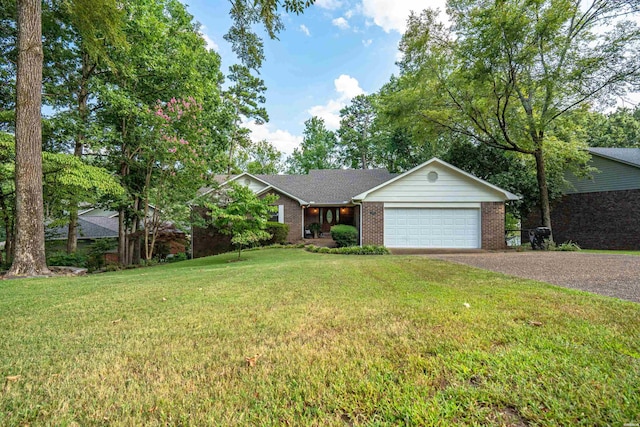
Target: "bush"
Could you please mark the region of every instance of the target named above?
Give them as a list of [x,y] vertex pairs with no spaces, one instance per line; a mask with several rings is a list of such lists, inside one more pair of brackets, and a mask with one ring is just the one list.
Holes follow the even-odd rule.
[[87,258],[85,255],[78,253],[67,254],[66,252],[56,252],[47,257],[47,264],[51,266],[64,266],[81,267],[85,267],[87,262]]
[[580,251],[581,249],[577,243],[570,241],[561,244],[555,245],[550,244],[549,247],[550,250],[559,251]]
[[87,267],[92,271],[99,270],[105,266],[105,253],[115,248],[117,243],[112,240],[108,239],[99,239],[94,242],[90,247],[88,251]]
[[387,255],[391,253],[386,247],[382,246],[369,245],[365,245],[361,247],[357,246],[344,247],[338,248],[333,248],[319,247],[312,245],[308,245],[305,249],[310,252],[319,253],[337,254],[348,255]]
[[336,242],[338,248],[356,246],[358,238],[358,232],[356,227],[348,225],[336,225],[330,228],[332,229],[330,231],[332,239]]
[[310,224],[309,224],[308,228],[309,230],[312,234],[314,238],[317,238],[321,231],[321,226],[319,223],[315,222]]
[[289,225],[276,222],[268,222],[267,225],[266,231],[272,235],[271,239],[265,241],[263,245],[282,244],[286,243],[289,231]]

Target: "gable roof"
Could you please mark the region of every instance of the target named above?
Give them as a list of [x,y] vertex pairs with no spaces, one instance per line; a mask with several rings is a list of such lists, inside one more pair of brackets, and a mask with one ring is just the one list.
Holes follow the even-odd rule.
[[640,148],[589,148],[589,152],[594,155],[595,155],[623,163],[640,168]]
[[503,194],[505,200],[519,200],[521,197],[502,189],[460,169],[444,161],[435,157],[421,164],[402,174],[395,176],[395,177],[353,197],[354,200],[363,200],[371,193],[384,187],[431,164],[435,163],[465,176],[475,182],[495,191]]
[[312,205],[330,205],[351,203],[354,196],[393,178],[398,174],[389,173],[386,169],[367,169],[363,170],[343,169],[328,169],[326,170],[311,170],[308,175],[256,175],[257,178],[269,183],[277,190],[294,195]]
[[[391,179],[398,175],[389,172],[385,169],[367,169],[363,170],[343,169],[327,169],[325,170],[312,170],[306,175],[270,175],[242,173],[238,175],[222,176],[216,176],[216,180],[223,185],[244,177],[249,177],[266,185],[259,193],[261,194],[267,191],[272,190],[279,192],[297,201],[302,205],[337,205],[350,203],[354,195],[367,190]],[[214,189],[203,189],[197,193],[199,197],[210,193]]]
[[[118,238],[118,218],[106,217],[89,217],[85,216],[83,217],[78,217],[78,221],[77,238],[82,239]],[[68,227],[64,227],[57,227],[49,231],[52,240],[67,239]]]

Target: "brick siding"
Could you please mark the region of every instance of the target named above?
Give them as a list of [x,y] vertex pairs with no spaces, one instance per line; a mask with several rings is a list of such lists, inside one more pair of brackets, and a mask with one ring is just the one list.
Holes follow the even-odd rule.
[[367,203],[365,202],[362,206],[362,245],[384,245],[384,203],[378,202],[371,202]]
[[505,207],[503,202],[481,202],[481,248],[487,250],[500,250],[506,248],[505,239]]
[[[633,250],[640,250],[640,189],[634,190],[582,193],[565,195],[552,205],[551,217],[554,240],[559,243],[570,241],[577,243],[581,248],[590,249]],[[530,216],[525,223],[525,228],[531,228],[539,225],[539,213]]]
[[302,238],[302,208],[298,202],[285,195],[276,191],[272,191],[268,193],[278,195],[279,199],[275,203],[275,205],[284,205],[284,223],[289,225],[289,231],[287,239],[287,242],[292,243],[299,242]]

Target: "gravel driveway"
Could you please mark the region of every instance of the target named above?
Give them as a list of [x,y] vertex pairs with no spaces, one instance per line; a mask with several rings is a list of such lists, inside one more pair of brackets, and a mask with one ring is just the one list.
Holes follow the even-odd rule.
[[507,252],[503,253],[434,254],[429,256],[433,258],[460,263],[524,278],[547,282],[565,287],[587,291],[640,303],[640,256],[599,254],[572,252]]

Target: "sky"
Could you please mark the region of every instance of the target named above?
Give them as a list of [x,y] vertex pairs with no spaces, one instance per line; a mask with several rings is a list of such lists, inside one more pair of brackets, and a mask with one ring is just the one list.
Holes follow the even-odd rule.
[[[252,130],[253,141],[267,140],[287,156],[301,143],[305,121],[315,115],[323,118],[328,129],[335,130],[339,127],[339,112],[355,95],[375,93],[398,71],[395,63],[399,58],[398,44],[405,29],[407,20],[412,10],[418,13],[427,8],[439,9],[445,21],[445,0],[316,0],[314,5],[300,15],[289,14],[282,17],[286,28],[279,35],[279,40],[264,38],[266,59],[259,73],[267,88],[265,105],[271,120],[262,126],[249,122],[244,125]],[[202,35],[209,47],[221,55],[223,72],[227,72],[229,66],[239,62],[223,36],[232,24],[229,18],[230,0],[182,0],[201,27]],[[640,101],[640,93],[635,93],[618,102],[619,106],[632,107]],[[635,20],[640,24],[640,15]]]
[[[301,143],[305,121],[315,115],[323,118],[328,129],[335,130],[339,127],[339,111],[356,95],[373,93],[379,90],[397,70],[398,45],[411,10],[419,12],[428,7],[444,9],[445,0],[316,0],[315,4],[301,15],[287,14],[282,18],[286,28],[278,36],[279,40],[264,38],[266,59],[259,73],[267,88],[265,105],[271,120],[263,125],[247,124],[255,141],[266,139],[287,156]],[[229,45],[223,38],[231,24],[228,14],[230,5],[229,0],[183,0],[189,11],[202,26],[201,31],[209,47],[221,55],[223,72],[227,72],[230,65],[238,62]]]

